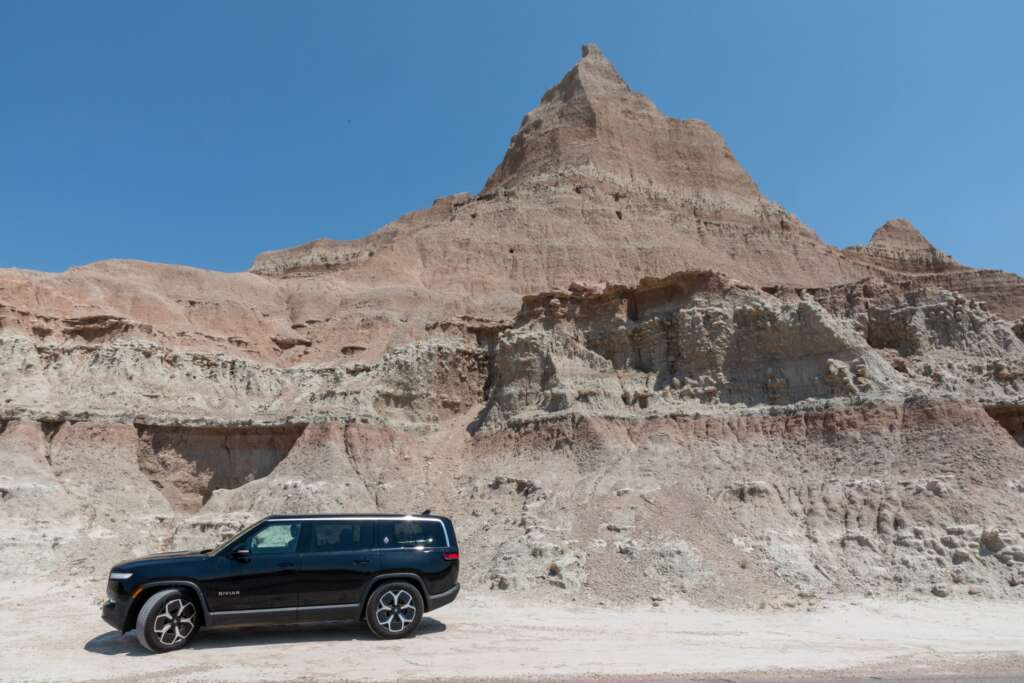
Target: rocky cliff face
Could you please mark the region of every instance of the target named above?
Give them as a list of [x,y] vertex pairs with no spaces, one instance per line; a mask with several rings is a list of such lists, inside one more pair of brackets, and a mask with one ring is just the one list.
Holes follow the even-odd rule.
[[121,555],[164,548],[211,545],[262,514],[328,510],[439,510],[455,518],[466,553],[465,577],[470,587],[597,599],[643,600],[679,594],[703,603],[776,604],[866,592],[1020,596],[1024,590],[1024,333],[1024,294],[1017,276],[965,268],[935,249],[906,220],[887,223],[866,247],[836,250],[760,193],[718,135],[702,122],[671,120],[626,85],[596,47],[586,46],[581,60],[526,118],[481,194],[446,197],[355,242],[322,241],[260,256],[249,273],[228,274],[134,262],[103,262],[56,275],[0,270],[0,514],[4,518],[0,572],[49,571],[97,579]]

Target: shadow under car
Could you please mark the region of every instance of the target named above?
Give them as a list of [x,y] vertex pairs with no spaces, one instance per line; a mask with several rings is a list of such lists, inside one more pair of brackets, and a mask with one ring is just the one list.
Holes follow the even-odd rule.
[[[360,621],[310,625],[266,626],[239,628],[201,628],[189,649],[226,648],[240,646],[267,645],[336,641],[379,641]],[[111,630],[87,640],[83,647],[88,652],[110,656],[147,656],[153,654],[139,643],[134,630],[124,634]],[[446,631],[446,624],[430,617],[424,617],[413,637],[428,636]]]

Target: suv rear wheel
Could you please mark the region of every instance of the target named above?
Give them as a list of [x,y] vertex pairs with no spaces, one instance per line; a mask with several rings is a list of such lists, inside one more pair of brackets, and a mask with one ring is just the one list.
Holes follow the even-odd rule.
[[139,642],[152,652],[159,653],[180,649],[187,645],[198,631],[199,625],[199,607],[189,593],[176,589],[161,590],[148,598],[139,612],[136,623],[136,632]]
[[405,637],[413,633],[421,621],[424,610],[424,602],[419,590],[409,583],[398,581],[383,584],[373,591],[367,604],[366,619],[370,629],[377,636],[384,639],[395,639]]

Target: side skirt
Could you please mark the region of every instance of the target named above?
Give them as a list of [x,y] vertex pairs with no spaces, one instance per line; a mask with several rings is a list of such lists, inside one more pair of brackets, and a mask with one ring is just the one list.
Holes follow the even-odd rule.
[[360,620],[362,611],[359,602],[349,604],[342,604],[319,606],[305,606],[297,608],[297,622],[302,623],[307,623]]
[[241,610],[210,612],[207,618],[207,627],[213,627],[276,625],[286,625],[298,623],[310,623],[338,621],[358,620],[361,615],[360,604],[344,604],[267,609]]

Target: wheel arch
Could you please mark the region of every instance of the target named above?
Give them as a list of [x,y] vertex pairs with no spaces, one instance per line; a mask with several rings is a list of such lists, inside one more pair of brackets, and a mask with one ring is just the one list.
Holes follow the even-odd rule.
[[424,611],[429,611],[430,596],[421,577],[414,573],[410,572],[400,572],[382,574],[375,577],[364,590],[360,602],[360,617],[365,619],[369,598],[372,594],[380,585],[393,581],[406,581],[412,584],[420,594],[425,608]]
[[188,593],[195,598],[200,606],[200,625],[206,625],[209,612],[203,593],[198,585],[191,581],[185,580],[165,580],[161,581],[148,582],[135,589],[135,593],[121,629],[123,634],[134,628],[138,615],[146,601],[157,592],[168,589],[178,589]]

